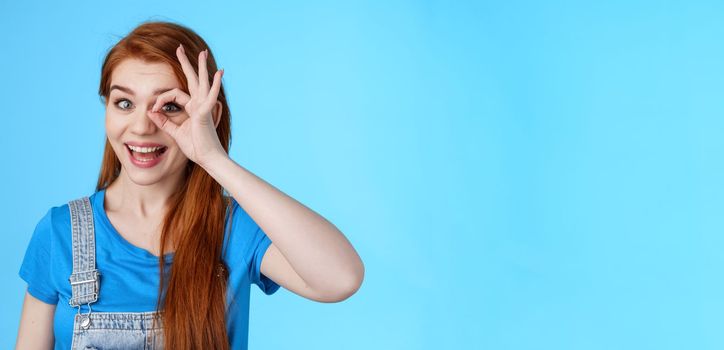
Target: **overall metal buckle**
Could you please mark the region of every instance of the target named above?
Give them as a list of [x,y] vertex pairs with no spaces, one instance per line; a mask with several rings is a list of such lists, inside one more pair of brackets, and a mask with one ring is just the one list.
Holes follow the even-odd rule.
[[77,314],[81,316],[80,326],[84,329],[88,329],[91,325],[91,321],[90,316],[92,312],[92,310],[91,306],[92,302],[88,302],[87,305],[89,309],[88,313],[84,315],[82,314],[81,313],[81,307],[80,303],[77,307],[78,307],[78,312]]

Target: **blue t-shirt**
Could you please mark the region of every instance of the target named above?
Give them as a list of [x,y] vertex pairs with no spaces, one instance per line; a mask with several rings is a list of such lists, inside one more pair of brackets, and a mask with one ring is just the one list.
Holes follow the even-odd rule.
[[[100,273],[100,293],[97,301],[91,305],[93,312],[146,312],[155,310],[159,281],[158,258],[146,250],[132,244],[120,235],[110,222],[105,212],[104,201],[105,189],[90,195],[93,212],[96,246],[96,266]],[[37,224],[28,246],[18,275],[28,283],[28,292],[41,301],[56,306],[54,321],[55,349],[70,349],[72,337],[73,319],[79,309],[70,306],[68,302],[71,296],[71,287],[68,279],[72,272],[72,237],[69,204],[52,207]],[[270,295],[277,291],[280,286],[260,272],[262,257],[272,241],[232,196],[234,211],[232,225],[227,242],[225,229],[225,250],[224,261],[229,268],[229,279],[227,293],[227,331],[232,349],[247,349],[250,287],[251,283],[256,284],[265,294]],[[165,255],[168,269],[173,260],[173,252]],[[81,313],[88,313],[88,305],[81,305]],[[230,224],[227,211],[226,225]]]

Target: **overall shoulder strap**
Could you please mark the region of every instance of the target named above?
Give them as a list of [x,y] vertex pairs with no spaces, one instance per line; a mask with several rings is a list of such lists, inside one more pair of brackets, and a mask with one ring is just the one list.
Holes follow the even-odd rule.
[[98,297],[100,281],[99,280],[100,272],[96,269],[95,258],[95,237],[93,217],[93,213],[89,197],[85,196],[68,202],[71,214],[72,240],[73,270],[69,280],[71,285],[72,295],[69,301],[70,305],[75,307],[84,304],[89,304],[96,301]]

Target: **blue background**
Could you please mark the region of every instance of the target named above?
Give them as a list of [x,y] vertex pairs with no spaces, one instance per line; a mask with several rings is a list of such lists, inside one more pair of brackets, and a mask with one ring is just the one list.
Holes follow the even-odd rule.
[[358,293],[342,303],[324,304],[310,301],[283,289],[269,298],[253,288],[249,349],[723,349],[724,308],[722,186],[724,22],[721,3],[702,1],[512,1],[490,2],[440,1],[336,1],[208,3],[178,1],[75,4],[3,0],[0,6],[0,65],[3,129],[2,204],[3,240],[0,262],[3,280],[0,349],[14,346],[25,284],[16,274],[34,226],[48,208],[94,190],[104,138],[104,110],[97,95],[100,66],[108,48],[143,20],[175,20],[194,29],[209,42],[221,69],[233,116],[232,159],[326,217],[345,233],[366,263],[365,281]]

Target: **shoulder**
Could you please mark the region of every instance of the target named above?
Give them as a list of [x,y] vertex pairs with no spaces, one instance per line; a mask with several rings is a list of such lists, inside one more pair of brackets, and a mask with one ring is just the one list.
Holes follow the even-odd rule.
[[52,205],[45,213],[40,219],[38,223],[38,229],[52,229],[56,227],[65,223],[69,224],[70,220],[69,207],[67,203],[64,204]]
[[231,215],[233,219],[237,220],[244,217],[248,215],[245,210],[241,206],[236,199],[231,196],[223,196],[226,204],[227,213],[227,220],[229,216],[229,210],[231,210]]
[[[62,203],[56,203],[49,208],[39,222],[38,225],[51,231],[57,233],[64,233],[71,230],[71,216],[69,203],[74,200],[82,198],[86,196],[77,196]],[[90,195],[85,195],[92,201],[97,192]]]
[[71,218],[70,209],[70,202],[74,200],[84,198],[80,196],[69,200],[63,203],[58,203],[55,205],[51,206],[46,215],[50,221],[54,226],[58,225],[62,225],[66,226],[70,225]]
[[230,216],[227,211],[225,230],[225,244],[229,245],[233,254],[248,255],[248,251],[253,245],[255,238],[259,235],[261,230],[257,224],[253,219],[233,197],[226,197],[228,205],[227,208],[233,211]]
[[[257,224],[244,208],[240,205],[236,199],[230,196],[224,196],[227,206],[226,219],[227,217],[227,225],[231,224],[231,231],[237,231],[239,230],[244,231],[252,230],[256,229]],[[231,215],[229,215],[229,210],[231,210]]]
[[67,210],[68,205],[58,204],[49,207],[36,223],[28,245],[25,260],[34,258],[28,256],[42,256],[42,260],[50,259],[54,252],[58,247],[64,235],[65,227],[70,231],[69,218],[67,221],[63,212]]
[[51,207],[46,215],[48,215],[50,220],[54,226],[57,225],[70,224],[70,209],[68,203],[64,203]]

